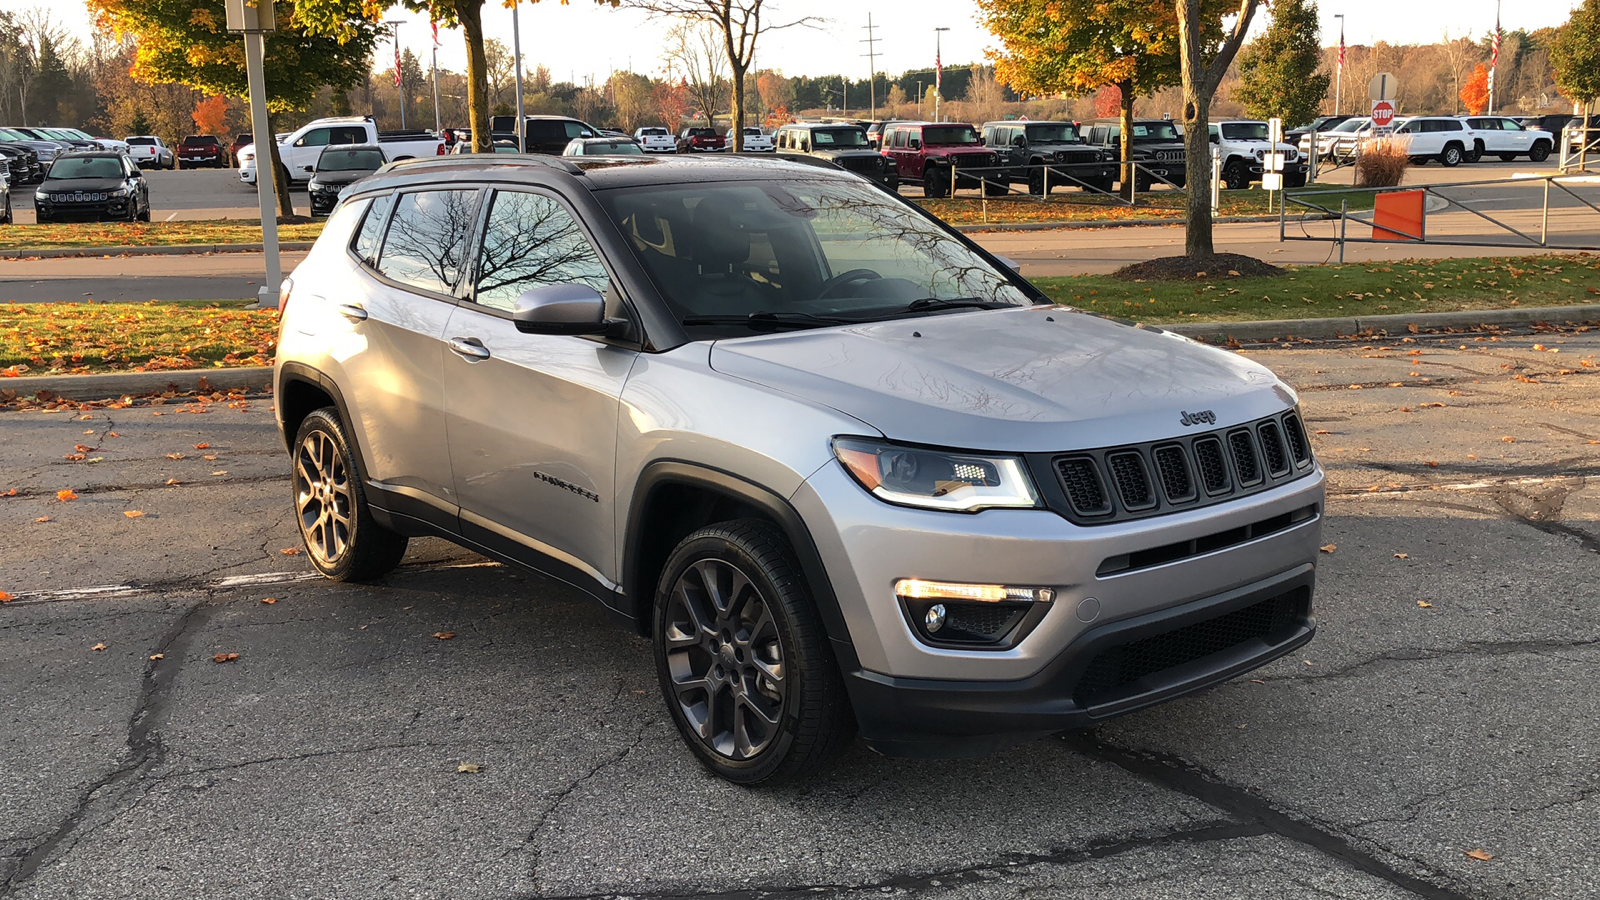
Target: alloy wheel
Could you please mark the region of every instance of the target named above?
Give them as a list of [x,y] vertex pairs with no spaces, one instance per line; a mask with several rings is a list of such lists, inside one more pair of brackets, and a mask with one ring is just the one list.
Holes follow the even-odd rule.
[[306,434],[295,457],[294,483],[297,513],[307,548],[320,564],[328,568],[338,563],[349,549],[353,530],[354,498],[349,471],[342,454],[330,435],[319,429]]
[[744,572],[726,560],[707,558],[687,566],[674,585],[667,602],[664,641],[674,699],[691,730],[705,746],[721,756],[738,761],[753,759],[769,748],[780,733],[788,684],[782,641],[768,600]]

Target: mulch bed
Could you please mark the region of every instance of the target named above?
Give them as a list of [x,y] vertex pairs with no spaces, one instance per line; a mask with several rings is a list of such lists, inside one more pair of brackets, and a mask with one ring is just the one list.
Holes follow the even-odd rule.
[[1208,257],[1175,256],[1159,258],[1127,266],[1113,273],[1114,278],[1136,281],[1177,281],[1212,280],[1243,277],[1269,277],[1287,275],[1286,270],[1254,258],[1239,254],[1224,253]]

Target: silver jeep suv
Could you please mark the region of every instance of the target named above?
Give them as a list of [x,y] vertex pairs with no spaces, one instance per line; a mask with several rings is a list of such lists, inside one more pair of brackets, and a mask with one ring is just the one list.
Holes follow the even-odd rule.
[[710,770],[739,783],[791,778],[812,772],[856,735],[883,753],[929,756],[978,752],[1003,741],[1087,725],[1202,688],[1254,668],[1309,641],[1324,484],[1290,388],[1253,361],[1169,334],[1055,306],[999,260],[911,204],[851,174],[767,158],[590,160],[504,155],[395,162],[353,187],[284,289],[275,407],[291,458],[295,508],[311,562],[334,580],[375,580],[400,562],[410,535],[435,535],[578,586],[651,641],[664,699],[689,748]]

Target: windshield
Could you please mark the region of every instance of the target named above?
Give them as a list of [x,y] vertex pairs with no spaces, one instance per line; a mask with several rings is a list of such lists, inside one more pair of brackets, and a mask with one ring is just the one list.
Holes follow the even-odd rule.
[[47,176],[52,179],[120,178],[124,173],[119,160],[107,157],[71,157],[54,161]]
[[1331,131],[1347,133],[1354,132],[1367,122],[1364,119],[1357,118],[1353,119],[1348,119],[1333,128]]
[[839,128],[837,129],[817,129],[812,131],[814,145],[818,147],[868,147],[865,131],[857,128]]
[[1134,141],[1178,141],[1179,137],[1173,124],[1169,122],[1156,122],[1154,123],[1136,123],[1132,125],[1132,133]]
[[0,128],[0,139],[11,141],[30,140],[27,137],[13,130]]
[[[867,319],[907,314],[913,302],[974,301],[1013,306],[1031,305],[1032,299],[986,259],[912,209],[867,183],[782,181],[619,188],[598,195],[674,313],[691,329],[711,327],[719,333],[761,331],[765,324],[743,319],[760,313],[806,327],[838,324],[839,319]],[[706,316],[733,317],[727,322],[697,324],[692,319]]]
[[974,128],[969,125],[942,125],[940,126],[926,126],[922,129],[924,145],[977,145],[978,137]]
[[637,143],[630,140],[619,140],[615,141],[590,141],[585,144],[582,151],[585,155],[639,155],[643,153],[642,149]]
[[1074,125],[1064,124],[1050,124],[1030,125],[1026,126],[1026,135],[1029,143],[1070,143],[1079,141],[1078,133]]
[[385,160],[381,150],[371,148],[357,149],[336,149],[330,148],[322,152],[317,161],[317,172],[342,171],[374,171],[384,164]]
[[1220,126],[1222,137],[1227,140],[1234,141],[1266,141],[1268,137],[1268,124],[1263,122],[1250,122],[1246,123],[1227,123]]

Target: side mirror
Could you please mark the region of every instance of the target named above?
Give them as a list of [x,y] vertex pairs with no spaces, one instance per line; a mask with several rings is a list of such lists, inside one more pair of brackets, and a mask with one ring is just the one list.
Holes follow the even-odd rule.
[[919,138],[910,138],[908,144],[910,149],[915,150],[921,149],[922,143]]
[[1011,144],[1016,147],[1022,147],[1026,146],[1026,137],[1022,135],[1018,135],[1012,139]]
[[604,298],[590,286],[577,283],[543,285],[522,293],[515,302],[511,317],[520,332],[534,334],[581,335],[602,333],[607,329]]
[[1220,143],[1220,136],[1217,132],[1213,132],[1209,135],[1209,139],[1211,143]]
[[1015,273],[1020,274],[1020,264],[1008,257],[997,255],[994,257],[1008,269]]

